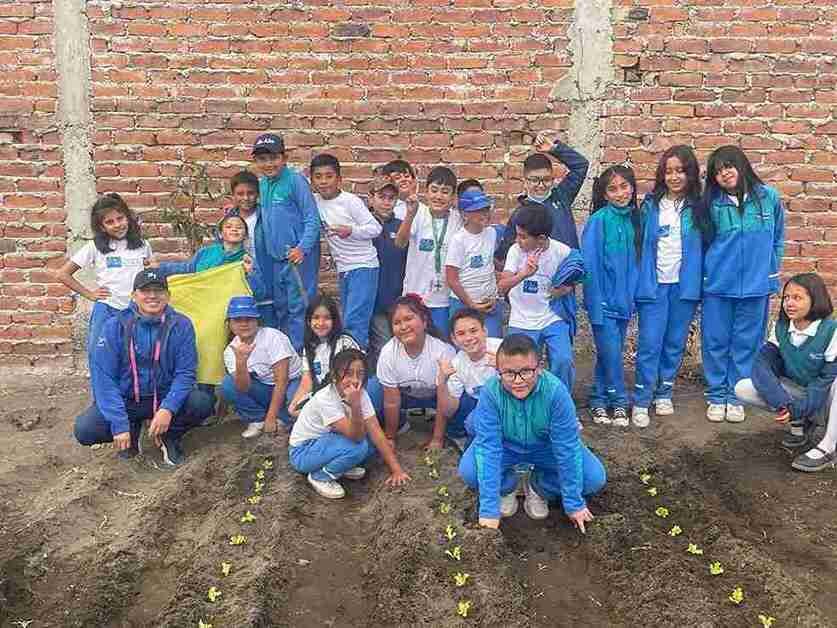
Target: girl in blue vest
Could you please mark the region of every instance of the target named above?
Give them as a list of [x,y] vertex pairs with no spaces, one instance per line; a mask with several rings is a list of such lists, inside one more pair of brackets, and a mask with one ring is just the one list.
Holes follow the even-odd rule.
[[790,433],[782,442],[783,446],[801,451],[813,444],[812,437],[818,416],[825,414],[828,422],[825,436],[817,445],[794,460],[791,467],[802,471],[815,472],[834,465],[837,442],[837,405],[835,401],[835,379],[837,375],[837,321],[832,319],[833,305],[823,279],[813,273],[803,273],[792,277],[785,286],[782,296],[782,310],[767,343],[763,345],[753,366],[751,379],[740,380],[735,387],[736,395],[745,403],[777,411],[776,422],[790,424]]
[[643,223],[643,246],[636,300],[639,324],[634,400],[632,420],[637,427],[645,427],[650,423],[649,404],[653,399],[656,415],[673,415],[672,389],[685,347],[690,327],[701,293],[702,265],[702,242],[700,233],[694,225],[691,211],[700,201],[701,188],[698,163],[691,146],[679,145],[671,147],[663,153],[657,168],[654,189],[644,200],[642,207]]
[[[628,426],[627,402],[622,357],[627,325],[633,314],[643,235],[639,209],[637,205],[635,176],[633,170],[627,166],[616,165],[607,169],[594,181],[593,189],[592,213],[585,226],[582,238],[582,252],[586,274],[583,286],[585,304],[592,327],[596,351],[596,362],[590,401],[590,410],[594,423]],[[612,420],[608,413],[608,407],[613,411]]]
[[702,336],[702,358],[707,386],[707,418],[714,422],[742,422],[745,417],[744,410],[735,393],[734,387],[739,380],[749,377],[755,356],[763,339],[767,318],[769,295],[778,291],[778,279],[784,244],[784,208],[777,191],[763,183],[742,151],[737,146],[723,146],[712,153],[707,164],[706,186],[702,202],[693,212],[695,222],[701,230],[705,242],[701,332]]

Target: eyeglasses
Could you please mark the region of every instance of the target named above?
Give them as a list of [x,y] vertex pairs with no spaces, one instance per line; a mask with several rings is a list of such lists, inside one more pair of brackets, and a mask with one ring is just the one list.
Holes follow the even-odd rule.
[[534,376],[538,369],[528,368],[523,369],[515,370],[508,370],[500,371],[500,376],[503,381],[510,384],[514,383],[519,379],[524,382],[530,381]]
[[552,184],[554,177],[525,177],[525,181],[531,185],[536,186],[546,186]]

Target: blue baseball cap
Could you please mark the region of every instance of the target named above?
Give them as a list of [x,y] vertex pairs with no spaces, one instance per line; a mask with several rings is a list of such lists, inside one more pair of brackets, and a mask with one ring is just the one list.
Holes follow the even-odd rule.
[[230,299],[227,310],[226,316],[228,319],[233,318],[260,318],[260,314],[257,307],[255,298],[251,296],[235,296]]
[[491,201],[482,191],[475,189],[464,191],[459,197],[458,204],[459,209],[464,212],[472,212],[490,209],[492,205]]
[[284,153],[286,149],[283,138],[277,135],[268,133],[258,136],[252,148],[252,155],[256,155],[262,153],[279,154]]

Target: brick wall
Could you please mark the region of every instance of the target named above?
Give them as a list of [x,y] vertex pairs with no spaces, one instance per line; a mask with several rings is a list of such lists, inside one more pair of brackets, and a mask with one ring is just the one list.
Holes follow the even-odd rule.
[[[371,167],[399,155],[418,165],[422,174],[437,163],[451,163],[460,177],[479,177],[504,209],[520,188],[520,162],[533,135],[544,129],[574,136],[569,117],[576,105],[557,95],[556,85],[572,71],[573,0],[415,0],[408,5],[362,1],[232,2],[88,2],[93,160],[97,191],[118,191],[143,215],[145,230],[157,252],[170,253],[183,248],[168,225],[157,222],[157,211],[174,188],[182,162],[206,162],[212,175],[223,179],[247,163],[249,144],[265,130],[280,132],[294,149],[290,161],[303,166],[313,153],[328,150],[342,159],[349,187],[362,192]],[[602,154],[589,155],[596,165],[629,160],[647,181],[660,151],[673,142],[693,143],[702,157],[721,143],[740,142],[765,178],[782,190],[789,211],[786,271],[818,270],[837,286],[837,217],[833,113],[837,102],[834,0],[791,2],[612,0],[613,77],[589,131],[602,140]],[[60,263],[66,242],[60,139],[53,116],[57,102],[50,2],[0,2],[0,279],[0,351],[6,364],[40,364],[69,359],[73,302],[63,288],[50,283],[43,265]],[[214,220],[219,203],[203,201],[203,217]]]

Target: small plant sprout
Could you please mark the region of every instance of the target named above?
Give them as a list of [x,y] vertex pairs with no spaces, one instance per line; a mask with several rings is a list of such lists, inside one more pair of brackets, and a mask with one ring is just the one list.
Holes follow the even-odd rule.
[[243,523],[250,523],[255,522],[256,518],[248,509],[245,514],[241,517],[240,521]]
[[198,624],[198,628],[213,628],[213,624],[205,622],[203,620],[199,620]]
[[234,535],[230,537],[229,544],[236,546],[246,544],[247,540],[246,536],[238,534],[239,535]]
[[258,494],[261,493],[265,483],[263,481],[259,481],[257,480],[254,485],[254,492]]
[[439,496],[444,497],[449,497],[449,492],[448,487],[443,485],[443,486],[439,487],[438,491],[437,492]]
[[651,475],[647,473],[642,473],[640,476],[640,481],[644,484],[648,484],[648,483],[651,479]]
[[738,606],[744,599],[744,592],[740,586],[736,586],[733,590],[728,597],[729,600]]
[[210,602],[214,603],[222,596],[222,592],[215,586],[211,586],[207,593],[207,597]]
[[445,550],[445,554],[454,560],[459,561],[461,560],[461,547],[457,545],[451,550]]
[[647,489],[647,492],[650,496],[655,497],[658,495],[658,489],[655,487],[651,487]]
[[457,605],[457,614],[462,617],[466,618],[471,609],[472,604],[470,600],[460,600]]
[[679,536],[682,532],[682,530],[680,526],[676,524],[675,523],[669,531],[668,534],[673,537]]
[[258,505],[260,502],[262,498],[260,495],[255,495],[248,497],[247,502],[252,505]]
[[259,480],[263,480],[265,477],[265,471],[260,469],[261,470],[258,470],[256,474],[256,478]]
[[458,572],[453,576],[456,587],[462,587],[466,585],[469,578],[470,578],[470,574],[466,573]]
[[273,462],[270,458],[266,458],[261,466],[265,469],[269,469],[268,470],[273,468]]
[[434,466],[434,461],[429,454],[424,457],[424,464],[430,467]]
[[452,541],[457,535],[452,525],[448,525],[445,530],[445,535],[448,540],[448,541]]
[[776,620],[774,617],[768,615],[760,614],[759,613],[758,618],[764,628],[771,628],[773,624]]
[[710,574],[714,576],[724,574],[724,568],[720,562],[716,561],[709,564],[709,570]]
[[221,569],[222,575],[226,577],[230,574],[232,566],[232,564],[228,562],[222,560],[221,565]]
[[663,518],[667,518],[669,515],[669,511],[666,507],[662,506],[656,508],[655,513],[658,517]]
[[703,549],[699,548],[696,544],[692,543],[689,543],[689,544],[686,551],[691,554],[696,555],[703,555],[704,551]]
[[451,504],[446,502],[442,502],[444,503],[441,503],[439,509],[441,514],[449,514],[451,510]]
[[429,472],[429,477],[432,479],[438,479],[439,475],[438,470],[434,467],[433,466]]

